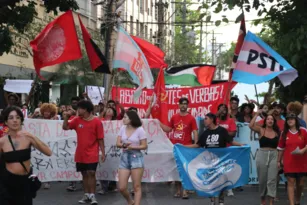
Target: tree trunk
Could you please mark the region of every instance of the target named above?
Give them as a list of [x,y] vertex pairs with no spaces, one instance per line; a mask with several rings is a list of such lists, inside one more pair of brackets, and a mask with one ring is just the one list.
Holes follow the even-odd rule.
[[270,101],[272,95],[274,83],[274,80],[270,80],[272,81],[269,81],[269,86],[268,91],[264,98],[263,104],[268,104]]

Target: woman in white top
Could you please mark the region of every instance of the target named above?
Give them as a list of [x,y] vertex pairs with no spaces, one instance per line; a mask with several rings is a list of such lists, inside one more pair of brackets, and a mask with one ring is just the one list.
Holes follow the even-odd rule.
[[[144,162],[143,155],[141,150],[147,150],[147,139],[145,131],[142,127],[142,123],[140,118],[136,112],[132,111],[127,111],[123,119],[123,125],[120,130],[117,139],[117,147],[123,148],[123,150],[120,161],[119,170],[119,189],[121,193],[127,201],[129,205],[140,205],[141,201],[142,194],[141,187],[141,181],[143,176],[144,166]],[[134,202],[131,198],[129,193],[127,189],[128,180],[130,175],[133,183],[134,193]]]

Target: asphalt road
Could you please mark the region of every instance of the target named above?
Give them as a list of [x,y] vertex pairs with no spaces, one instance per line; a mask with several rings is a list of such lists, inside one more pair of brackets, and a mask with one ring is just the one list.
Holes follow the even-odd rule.
[[[168,185],[165,183],[150,183],[143,185],[143,194],[142,205],[197,205],[201,204],[202,205],[210,204],[210,200],[205,198],[199,197],[194,194],[190,195],[190,199],[186,200],[173,198],[173,196],[175,189],[174,185]],[[68,183],[64,182],[56,182],[51,184],[51,190],[40,190],[37,197],[34,201],[34,205],[74,205],[78,204],[78,200],[82,197],[83,193],[80,184],[78,184],[78,190],[75,192],[67,192],[66,187]],[[257,186],[248,186],[244,187],[244,191],[240,192],[234,191],[235,197],[225,197],[225,205],[259,205],[260,203],[258,195]],[[102,196],[100,195],[96,195],[99,204],[104,205],[126,205],[126,204],[123,198],[120,194],[116,192],[112,192]],[[282,186],[279,190],[280,201],[275,204],[277,205],[285,205],[289,204],[287,200],[285,189]],[[306,205],[307,201],[303,198],[302,205]],[[307,197],[307,190],[306,192],[305,192]]]

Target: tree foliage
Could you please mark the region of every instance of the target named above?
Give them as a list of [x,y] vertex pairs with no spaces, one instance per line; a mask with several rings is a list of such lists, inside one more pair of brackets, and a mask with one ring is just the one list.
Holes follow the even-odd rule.
[[257,10],[259,18],[255,23],[264,25],[264,28],[260,34],[261,37],[269,44],[294,67],[297,69],[299,77],[290,85],[286,87],[283,87],[277,78],[274,79],[277,95],[283,102],[288,102],[294,100],[302,100],[304,95],[306,94],[305,88],[307,87],[307,72],[305,71],[307,66],[307,44],[305,43],[307,40],[307,13],[305,7],[306,1],[302,0],[234,0],[215,0],[208,5],[204,4],[203,8],[210,6],[215,9],[215,13],[219,13],[224,11],[231,10],[236,7],[240,8],[245,12],[250,12],[251,8]]
[[[183,4],[177,3],[175,8],[176,12],[175,21],[177,22],[181,22],[185,25],[175,27],[175,31],[174,46],[175,54],[173,59],[167,59],[167,63],[170,65],[174,65],[193,64],[207,62],[208,60],[206,55],[201,50],[201,58],[199,55],[200,32],[201,32],[200,24],[189,24],[189,22],[194,22],[199,20],[201,14],[199,10],[192,10],[187,3],[186,18],[187,19],[183,19],[183,14],[184,10],[183,8]],[[192,30],[193,26],[196,36],[194,43],[191,43],[189,37],[188,39],[187,33]],[[186,26],[185,33],[184,32],[183,26]],[[206,35],[204,33],[203,37]]]
[[[32,23],[34,19],[37,14],[35,8],[38,2],[34,0],[4,0],[0,5],[0,56],[4,54],[9,52],[11,48],[14,43],[11,37],[11,31],[13,30],[19,33],[24,33],[27,26]],[[45,0],[44,5],[48,13],[53,12],[56,16],[60,10],[61,13],[70,9],[75,10],[79,8],[76,0]]]

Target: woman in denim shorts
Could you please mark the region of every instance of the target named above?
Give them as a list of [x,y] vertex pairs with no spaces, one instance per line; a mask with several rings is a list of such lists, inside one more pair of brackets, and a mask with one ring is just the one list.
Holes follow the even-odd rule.
[[[147,149],[147,139],[145,131],[142,127],[142,123],[140,118],[136,112],[132,111],[127,111],[123,119],[123,125],[120,130],[117,139],[117,147],[123,148],[120,161],[119,170],[119,189],[121,193],[127,201],[129,205],[140,205],[141,201],[142,194],[141,187],[141,182],[143,174],[144,168],[144,162],[143,155],[141,151]],[[134,200],[132,200],[129,193],[127,188],[128,182],[130,175],[133,183],[134,193]]]

